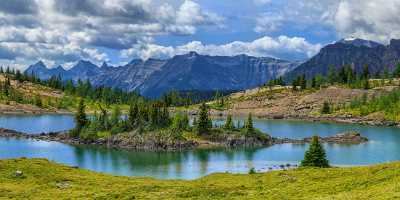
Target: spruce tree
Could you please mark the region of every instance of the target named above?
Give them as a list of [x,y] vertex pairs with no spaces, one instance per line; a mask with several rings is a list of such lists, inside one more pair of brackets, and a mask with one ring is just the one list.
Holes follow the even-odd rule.
[[85,107],[84,100],[81,98],[79,102],[79,103],[76,114],[75,115],[75,121],[76,125],[73,136],[79,136],[80,133],[82,129],[83,128],[87,125],[88,121],[85,111]]
[[329,103],[328,103],[326,100],[323,104],[321,111],[322,114],[330,114],[331,112]]
[[398,64],[397,65],[393,73],[393,77],[398,78],[400,78],[400,63]]
[[299,75],[298,82],[300,86],[301,90],[305,90],[307,87],[307,83],[305,74],[302,74],[300,77]]
[[138,119],[139,110],[138,109],[138,105],[136,104],[131,104],[129,108],[128,117],[128,125],[130,129],[133,129],[134,128],[136,123]]
[[326,154],[324,149],[320,142],[319,141],[318,136],[313,136],[309,149],[306,152],[304,158],[304,160],[302,160],[300,166],[305,167],[317,167],[324,168],[329,167],[329,162],[326,158]]
[[311,88],[316,88],[317,84],[316,82],[316,78],[314,76],[311,80]]
[[329,66],[328,71],[327,78],[330,85],[331,83],[331,85],[335,83],[337,79],[337,75],[336,70],[334,66]]
[[250,113],[249,112],[248,118],[246,122],[244,127],[247,134],[251,134],[254,133],[254,130],[252,118],[252,114]]
[[197,130],[199,134],[207,134],[209,131],[211,127],[210,124],[209,114],[209,110],[208,106],[204,103],[203,102],[199,109],[199,117],[197,123]]
[[229,130],[233,130],[234,128],[233,122],[232,120],[232,116],[230,115],[228,115],[224,126],[224,129]]

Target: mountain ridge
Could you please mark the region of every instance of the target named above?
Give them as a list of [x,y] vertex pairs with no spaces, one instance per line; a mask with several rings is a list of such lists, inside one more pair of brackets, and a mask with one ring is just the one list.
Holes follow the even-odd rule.
[[266,57],[255,57],[246,55],[228,56],[217,56],[201,55],[196,52],[189,52],[188,54],[178,55],[166,60],[150,58],[144,61],[140,59],[133,59],[126,65],[115,67],[104,67],[109,65],[104,63],[99,67],[88,61],[80,61],[69,70],[57,71],[50,69],[45,70],[43,61],[39,68],[32,65],[25,71],[36,74],[43,79],[47,79],[55,75],[60,75],[64,80],[71,79],[74,81],[87,79],[91,81],[93,85],[115,87],[130,91],[138,91],[148,97],[158,97],[166,92],[174,90],[197,90],[201,91],[218,90],[240,90],[255,87],[263,84],[269,80],[276,78],[295,68],[300,63]]
[[335,43],[327,45],[321,49],[319,53],[314,56],[307,61],[299,65],[297,68],[285,75],[285,79],[289,81],[295,78],[296,76],[304,74],[308,80],[309,79],[318,74],[323,75],[327,75],[329,67],[332,66],[336,70],[338,70],[344,66],[349,65],[359,74],[367,64],[371,75],[380,74],[386,69],[390,72],[394,71],[395,67],[400,61],[400,40],[396,39],[392,39],[388,45],[381,44],[371,41],[359,39],[355,39],[351,41],[341,40]]

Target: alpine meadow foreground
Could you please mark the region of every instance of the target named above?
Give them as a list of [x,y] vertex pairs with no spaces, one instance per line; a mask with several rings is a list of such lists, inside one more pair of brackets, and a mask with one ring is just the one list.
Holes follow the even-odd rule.
[[75,168],[53,163],[43,159],[20,159],[0,160],[0,199],[133,199],[393,199],[400,198],[400,163],[396,162],[365,167],[339,168],[302,168],[293,170],[251,174],[231,174],[225,173],[213,174],[193,181],[173,180],[159,180],[141,177],[121,177],[108,175]]

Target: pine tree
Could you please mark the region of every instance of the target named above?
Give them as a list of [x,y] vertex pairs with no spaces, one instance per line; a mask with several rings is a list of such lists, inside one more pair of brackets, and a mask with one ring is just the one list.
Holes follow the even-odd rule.
[[321,111],[322,114],[330,114],[331,112],[329,103],[328,103],[326,100],[323,104]]
[[336,70],[334,66],[329,66],[328,71],[327,79],[328,79],[329,84],[331,84],[331,85],[335,83],[337,80],[337,75]]
[[400,63],[398,63],[393,73],[393,77],[398,78],[400,78]]
[[110,122],[112,126],[118,126],[120,122],[121,112],[120,108],[117,104],[116,106],[114,106],[113,110],[112,110]]
[[208,106],[204,103],[200,106],[198,122],[197,123],[197,130],[199,134],[207,134],[209,131],[211,127],[210,124],[209,114],[209,110]]
[[369,67],[368,65],[364,65],[362,75],[362,79],[364,80],[368,80],[370,76]]
[[316,79],[314,76],[311,80],[311,88],[316,88],[317,86]]
[[22,75],[20,71],[21,70],[16,70],[15,79],[16,80],[19,82],[20,82],[24,81],[22,79]]
[[246,122],[244,127],[247,134],[251,134],[254,133],[254,130],[252,118],[252,114],[250,113],[249,112],[248,118]]
[[224,129],[229,130],[233,130],[234,128],[233,122],[232,120],[232,116],[230,115],[228,115],[224,126]]
[[302,160],[300,166],[305,167],[317,167],[324,168],[329,167],[329,162],[326,158],[326,154],[324,149],[322,145],[321,145],[319,141],[318,136],[313,136],[309,149],[306,152],[304,158],[304,160]]
[[85,111],[85,107],[84,100],[81,98],[79,102],[79,103],[76,114],[75,115],[75,120],[76,126],[74,131],[73,132],[73,136],[79,136],[80,133],[83,128],[88,124],[88,120]]
[[134,129],[136,123],[137,123],[139,111],[138,109],[138,105],[136,104],[131,104],[129,108],[128,117],[128,125],[130,129]]
[[383,73],[383,77],[384,79],[388,79],[389,77],[389,71],[387,66],[385,66],[384,69]]
[[300,86],[301,90],[305,90],[307,86],[307,83],[305,74],[301,74],[303,75],[299,76],[299,78],[298,82]]
[[292,89],[293,91],[297,91],[298,81],[297,79],[296,79],[292,81]]

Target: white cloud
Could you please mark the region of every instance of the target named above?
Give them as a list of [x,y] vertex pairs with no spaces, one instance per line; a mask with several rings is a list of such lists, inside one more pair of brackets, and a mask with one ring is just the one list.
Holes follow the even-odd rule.
[[191,51],[195,51],[200,54],[209,55],[221,55],[230,56],[242,54],[246,54],[254,56],[266,57],[293,58],[303,59],[315,55],[320,50],[321,46],[320,44],[312,44],[308,42],[303,38],[282,36],[275,38],[265,36],[256,40],[249,42],[236,41],[222,45],[204,44],[199,41],[193,41],[186,44],[174,47],[170,46],[164,46],[153,44],[138,44],[129,49],[122,51],[121,55],[126,58],[139,57],[145,60],[149,58],[163,58],[170,57],[181,54],[185,54]]
[[312,29],[318,26],[324,26],[332,29],[336,31],[337,39],[351,36],[378,41],[384,43],[388,43],[390,39],[396,38],[400,38],[400,18],[398,17],[400,8],[400,0],[343,0],[339,1],[335,0],[285,0],[282,7],[278,9],[274,9],[259,15],[255,18],[256,24],[254,31],[260,33],[268,33],[281,31],[289,26],[293,26],[297,27],[299,31],[308,29]]
[[270,13],[264,13],[258,16],[256,20],[256,26],[254,29],[255,32],[260,33],[270,33],[279,30],[283,25],[284,18],[282,14]]
[[366,39],[374,40],[386,43],[393,38],[400,39],[400,20],[399,16],[400,4],[400,0],[375,0],[371,1],[359,0],[346,0],[339,3],[337,10],[334,16],[333,23],[338,32],[341,37],[346,37],[350,35]]
[[0,55],[0,64],[15,63],[6,60],[10,59],[17,60],[26,65],[41,59],[53,64],[70,63],[74,59],[86,59],[97,63],[109,60],[108,55],[102,51],[107,48],[116,51],[129,48],[135,44],[150,43],[154,37],[161,35],[188,35],[196,33],[199,26],[219,26],[223,21],[222,17],[204,9],[196,2],[189,0],[176,4],[169,4],[165,3],[159,6],[158,1],[150,0],[18,0],[20,4],[12,0],[5,0],[0,5]]

